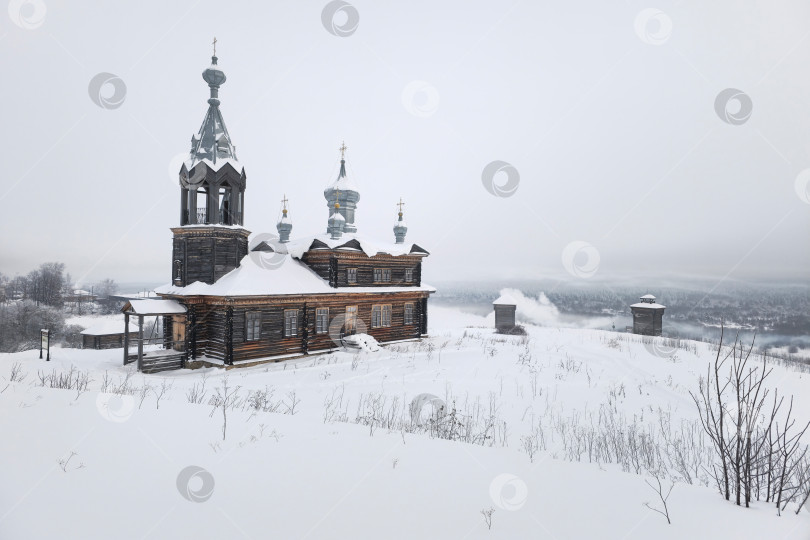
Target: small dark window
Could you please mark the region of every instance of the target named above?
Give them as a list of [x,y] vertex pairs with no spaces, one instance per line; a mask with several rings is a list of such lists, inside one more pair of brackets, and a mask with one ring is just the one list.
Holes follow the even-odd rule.
[[260,339],[261,329],[261,311],[252,311],[250,312],[246,312],[245,337],[245,341],[254,341]]
[[348,283],[353,284],[357,283],[357,268],[347,268],[347,281]]
[[328,332],[328,327],[329,325],[328,318],[329,308],[316,308],[316,333],[320,334]]
[[374,282],[381,282],[383,278],[382,275],[383,277],[382,269],[380,268],[375,268],[373,272],[373,278]]
[[405,270],[405,274],[404,281],[407,282],[412,282],[413,280],[413,270],[412,268],[408,268],[406,269]]
[[392,305],[382,305],[382,322],[381,326],[386,327],[390,327],[392,318]]
[[298,310],[284,310],[284,333],[285,337],[291,337],[296,336],[298,331],[297,322]]
[[391,280],[391,270],[390,268],[386,268],[382,270],[383,274],[382,275],[382,281],[386,282],[390,282]]

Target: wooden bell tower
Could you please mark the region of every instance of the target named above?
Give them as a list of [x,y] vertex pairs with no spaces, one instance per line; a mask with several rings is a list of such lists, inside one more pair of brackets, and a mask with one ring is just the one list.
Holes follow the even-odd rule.
[[175,286],[185,286],[197,281],[211,284],[238,266],[242,258],[247,254],[249,230],[243,229],[246,176],[244,168],[237,159],[235,147],[228,132],[220,108],[219,89],[227,78],[217,64],[218,60],[215,49],[211,64],[201,75],[210,88],[209,107],[199,131],[192,137],[189,158],[182,164],[179,174],[181,192],[180,227],[173,228],[172,281]]

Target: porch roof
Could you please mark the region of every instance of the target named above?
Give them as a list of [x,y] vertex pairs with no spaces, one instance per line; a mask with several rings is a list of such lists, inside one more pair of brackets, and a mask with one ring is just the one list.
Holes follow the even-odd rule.
[[165,299],[149,299],[145,300],[130,300],[122,309],[123,312],[131,314],[148,316],[161,315],[184,314],[187,312],[186,307],[175,300]]

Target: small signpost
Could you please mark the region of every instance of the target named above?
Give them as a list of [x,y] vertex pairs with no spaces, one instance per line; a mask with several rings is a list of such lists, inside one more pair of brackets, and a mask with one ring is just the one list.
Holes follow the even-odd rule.
[[46,361],[50,361],[49,342],[49,329],[41,329],[41,335],[40,354],[39,358],[42,359],[43,357],[43,348],[46,352]]

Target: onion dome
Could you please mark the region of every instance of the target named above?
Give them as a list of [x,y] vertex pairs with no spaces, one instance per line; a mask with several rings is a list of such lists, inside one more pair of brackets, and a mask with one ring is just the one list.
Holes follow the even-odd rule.
[[406,234],[408,229],[406,223],[403,218],[402,206],[405,205],[400,198],[399,206],[398,219],[393,228],[395,236],[395,244],[404,244]]
[[290,235],[292,228],[292,224],[291,220],[288,216],[288,211],[286,205],[287,202],[286,195],[282,201],[283,206],[282,211],[282,216],[276,225],[279,236],[279,242],[284,243],[289,242]]
[[219,105],[218,94],[219,87],[226,82],[226,74],[217,66],[218,57],[214,55],[210,66],[202,72],[202,76],[206,83],[208,83],[210,89],[211,95],[209,99],[209,104],[214,105]]
[[356,184],[347,176],[346,167],[345,152],[347,149],[345,142],[339,149],[341,153],[340,169],[337,178],[328,185],[324,190],[324,194],[331,217],[332,210],[335,208],[335,204],[339,204],[339,211],[345,220],[345,227],[344,231],[347,233],[355,233],[357,229],[354,223],[356,206],[360,198],[359,190]]
[[330,239],[339,239],[342,235],[345,229],[346,221],[339,211],[339,204],[336,204],[333,212],[328,221],[328,229],[327,231],[330,235]]

